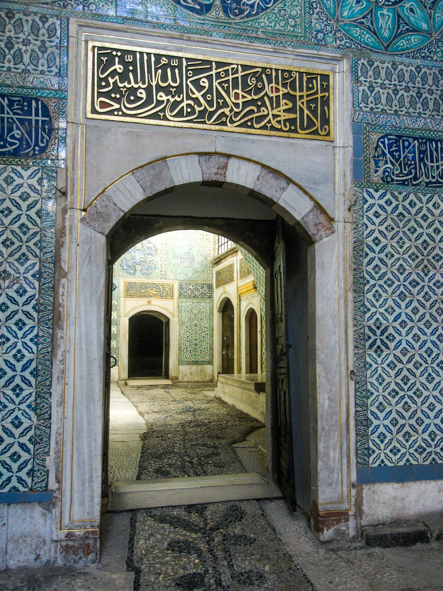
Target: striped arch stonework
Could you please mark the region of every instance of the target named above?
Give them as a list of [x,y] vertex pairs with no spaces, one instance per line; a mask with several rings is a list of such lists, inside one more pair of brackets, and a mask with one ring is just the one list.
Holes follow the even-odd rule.
[[278,213],[290,224],[297,225],[310,243],[318,242],[334,232],[334,227],[331,219],[313,199],[291,180],[275,171],[253,162],[236,157],[221,155],[203,154],[178,156],[148,164],[130,173],[109,187],[91,203],[82,219],[82,223],[101,234],[107,235],[116,224],[134,207],[142,201],[153,199],[178,187],[207,185],[218,186],[231,190],[236,190],[264,202]]

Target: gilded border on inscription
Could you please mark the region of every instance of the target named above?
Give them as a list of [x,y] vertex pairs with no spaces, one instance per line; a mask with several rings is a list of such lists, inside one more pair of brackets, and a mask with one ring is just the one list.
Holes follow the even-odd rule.
[[137,280],[133,281],[124,281],[124,298],[143,298],[166,299],[174,299],[174,283],[149,282]]
[[[93,41],[88,41],[88,74],[86,116],[92,119],[141,123],[155,125],[215,130],[242,133],[330,141],[334,141],[334,110],[333,71],[328,71],[221,58],[214,59],[199,55],[177,52],[161,51],[140,47]],[[150,105],[145,111],[150,110],[151,118],[142,117],[143,107],[137,115],[126,116],[123,111],[146,100],[147,76],[147,57],[144,61],[145,81],[141,82],[139,54],[151,57],[152,72],[156,72],[152,85],[153,101],[165,101],[159,108]],[[101,101],[95,100],[98,82],[93,88],[98,69],[95,57],[99,48],[107,49],[116,59],[107,73],[108,88],[103,88],[103,92],[114,90],[110,95],[101,97]],[[301,132],[298,126],[301,119],[314,122],[313,132]],[[158,69],[170,63],[175,73],[168,67],[168,82],[162,81]],[[217,109],[218,123],[206,123],[204,116]],[[191,81],[201,79],[199,91],[193,85],[191,93],[185,80]],[[115,83],[120,73],[126,75],[132,82]],[[212,70],[194,77],[194,71],[208,67],[212,63]],[[132,54],[137,54],[137,66],[124,66],[124,62],[136,63]],[[179,68],[183,75],[181,79],[183,92],[180,96]],[[133,102],[122,107],[126,100],[125,92]],[[101,113],[96,111],[99,102],[103,104]],[[199,118],[191,121],[193,109]],[[242,66],[255,68],[243,73]],[[126,51],[122,64],[117,60]],[[183,116],[175,116],[183,107]],[[154,56],[159,57],[161,61],[156,65]],[[303,84],[299,80],[297,74],[303,75]],[[114,88],[114,83],[121,89],[121,93]],[[213,83],[211,89],[208,81],[209,77]],[[295,89],[288,86],[294,81]],[[165,95],[167,85],[170,96]],[[295,97],[293,104],[288,98]],[[128,92],[129,88],[133,90],[133,95]],[[176,108],[179,99],[182,104]],[[257,127],[265,126],[269,129],[262,129]],[[101,84],[106,87],[103,77]],[[175,120],[166,120],[170,116]],[[233,81],[238,80],[238,87]]]

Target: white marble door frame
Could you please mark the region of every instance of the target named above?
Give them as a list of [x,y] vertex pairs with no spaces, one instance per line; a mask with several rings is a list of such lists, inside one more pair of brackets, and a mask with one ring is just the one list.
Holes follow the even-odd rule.
[[[92,537],[100,524],[101,488],[103,375],[104,371],[105,297],[108,234],[137,204],[177,188],[214,183],[264,201],[289,223],[295,225],[309,243],[308,260],[310,291],[310,401],[312,418],[310,447],[312,487],[313,527],[322,539],[334,538],[339,532],[352,530],[352,483],[355,479],[353,384],[349,377],[352,365],[351,226],[351,169],[352,159],[350,62],[339,56],[253,47],[257,60],[333,70],[335,90],[335,138],[333,142],[313,141],[208,131],[166,128],[130,123],[87,120],[85,109],[86,49],[88,40],[115,41],[115,30],[71,18],[70,108],[68,119],[67,208],[65,218],[65,232],[59,258],[60,285],[57,308],[60,319],[54,345],[54,416],[63,415],[53,433],[53,464],[50,468],[52,486],[60,488],[60,519],[54,540]],[[239,53],[251,53],[251,45],[233,45],[198,39],[199,52],[238,59]],[[164,36],[122,28],[126,44],[166,44]],[[181,51],[188,41],[193,52],[197,41],[181,39],[175,50]],[[169,51],[174,39],[168,35]]]

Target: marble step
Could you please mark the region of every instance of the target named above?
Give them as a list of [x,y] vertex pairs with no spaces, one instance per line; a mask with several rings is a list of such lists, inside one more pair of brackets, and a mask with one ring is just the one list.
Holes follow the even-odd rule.
[[108,511],[123,511],[137,509],[209,503],[237,500],[246,500],[266,498],[282,498],[282,494],[276,485],[268,482],[256,473],[245,473],[241,474],[165,479],[157,479],[114,483],[110,490],[108,502]]
[[124,382],[127,386],[138,387],[148,386],[165,385],[169,385],[174,383],[170,379],[157,378],[134,378],[132,379],[128,379]]

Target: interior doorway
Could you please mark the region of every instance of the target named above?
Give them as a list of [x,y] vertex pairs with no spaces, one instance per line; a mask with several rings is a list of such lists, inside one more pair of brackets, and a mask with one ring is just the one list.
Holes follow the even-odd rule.
[[235,348],[234,307],[230,299],[227,297],[222,310],[222,331],[221,335],[222,341],[222,374],[235,374]]
[[[333,492],[348,491],[343,484],[348,477],[346,458],[346,416],[341,414],[338,394],[347,396],[338,379],[349,365],[344,355],[340,357],[337,342],[344,333],[346,314],[338,316],[335,304],[346,305],[338,280],[343,277],[341,265],[338,279],[331,261],[336,261],[343,243],[342,233],[334,239],[335,228],[329,217],[292,181],[259,164],[253,164],[236,157],[209,154],[177,157],[149,164],[130,173],[101,193],[90,203],[82,218],[78,213],[79,242],[70,242],[78,256],[69,265],[69,276],[76,288],[69,302],[67,313],[87,323],[88,331],[77,331],[75,341],[69,331],[67,366],[66,395],[68,402],[75,399],[76,418],[64,440],[67,450],[76,449],[75,455],[64,454],[66,480],[63,484],[63,525],[69,525],[82,518],[98,515],[102,444],[83,446],[94,435],[96,443],[105,430],[97,426],[103,415],[105,362],[110,355],[109,349],[105,351],[106,293],[104,267],[110,269],[122,254],[141,240],[177,229],[199,229],[224,235],[242,246],[258,260],[265,270],[265,284],[269,289],[266,304],[266,348],[270,353],[266,375],[266,396],[270,403],[271,457],[270,480],[281,483],[287,477],[277,473],[278,455],[283,455],[282,446],[287,445],[288,457],[293,457],[293,462],[281,462],[278,471],[292,465],[298,471],[295,487],[290,483],[286,490],[293,494],[306,512],[310,513],[315,486],[322,491],[322,515]],[[338,469],[318,472],[311,466],[326,465],[325,448],[313,445],[312,426],[319,425],[318,433],[325,433],[324,425],[337,425],[339,420],[344,429],[329,428],[333,443],[326,448],[335,450]],[[287,282],[278,282],[279,269],[285,272],[283,249],[274,246],[280,210],[289,219],[283,226],[284,247],[291,256],[286,260]],[[287,325],[280,322],[280,304],[278,324],[273,316],[276,302],[285,303],[286,296],[289,303]],[[277,440],[277,420],[287,422],[285,433],[294,433],[294,446],[287,437]],[[329,404],[327,411],[312,404],[313,397],[318,391]],[[316,365],[328,351],[328,372]],[[75,492],[80,488],[92,490],[88,500]],[[326,310],[329,330],[321,330]],[[276,203],[283,194],[288,200],[288,206]],[[335,443],[339,432],[345,443]],[[323,455],[310,457],[311,449]],[[178,176],[178,165],[187,176]],[[284,293],[272,293],[282,285]],[[290,382],[283,381],[283,370]],[[113,213],[107,217],[102,216],[104,211]],[[77,485],[70,494],[72,481]]]
[[128,365],[128,378],[168,377],[169,341],[169,319],[165,316],[161,314],[153,312],[140,312],[133,315],[129,320]]
[[246,318],[246,328],[245,332],[246,344],[246,373],[250,374],[254,374],[258,373],[258,319],[256,311],[254,309],[250,309],[247,313]]

